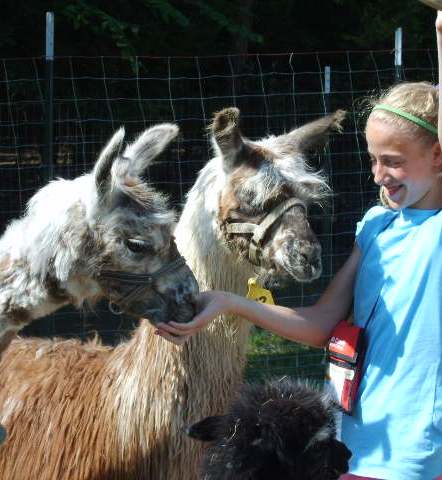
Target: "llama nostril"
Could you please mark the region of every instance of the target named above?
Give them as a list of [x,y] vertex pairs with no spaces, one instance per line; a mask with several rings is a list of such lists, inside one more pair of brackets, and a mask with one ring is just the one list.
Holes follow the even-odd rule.
[[310,262],[318,262],[321,256],[321,247],[316,245],[312,245],[306,244],[300,248],[299,253],[299,254],[303,260]]
[[301,258],[305,261],[308,261],[309,257],[309,255],[307,253],[301,252],[300,253]]
[[189,304],[192,310],[194,316],[197,312],[197,304],[195,295],[191,294],[187,294],[185,297],[185,301]]

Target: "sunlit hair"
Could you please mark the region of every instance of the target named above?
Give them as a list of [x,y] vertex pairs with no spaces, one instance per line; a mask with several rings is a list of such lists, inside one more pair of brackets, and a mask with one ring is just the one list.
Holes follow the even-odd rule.
[[[373,107],[382,103],[402,110],[426,121],[438,128],[438,115],[439,89],[434,85],[429,82],[422,82],[403,82],[395,85],[377,95],[373,95],[368,97],[363,100],[363,116],[367,119],[378,119],[394,127],[407,134],[415,140],[417,140],[429,146],[438,141],[437,136],[420,126],[394,113],[383,110],[373,110]],[[383,205],[388,207],[387,199],[381,187],[379,194],[380,201]]]
[[437,128],[438,124],[438,88],[434,85],[428,82],[404,82],[393,86],[379,95],[371,97],[368,100],[370,111],[369,118],[381,120],[422,141],[425,143],[432,144],[438,140],[434,134],[402,117],[391,112],[383,110],[379,110],[371,111],[374,106],[382,103],[402,110],[418,117],[428,122]]

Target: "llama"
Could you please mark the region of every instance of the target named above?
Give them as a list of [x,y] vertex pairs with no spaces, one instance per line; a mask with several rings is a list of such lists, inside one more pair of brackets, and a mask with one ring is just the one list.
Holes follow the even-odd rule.
[[[201,451],[182,432],[182,428],[198,418],[223,411],[242,378],[248,327],[244,321],[230,319],[227,323],[216,322],[208,332],[202,332],[180,348],[155,335],[153,330],[142,320],[130,340],[111,349],[93,342],[83,345],[76,341],[56,341],[32,339],[15,340],[8,349],[0,365],[0,420],[9,430],[9,438],[0,449],[0,479],[21,478],[94,480],[115,479],[183,480],[196,478]],[[271,277],[286,276],[308,281],[321,275],[320,246],[307,221],[306,210],[308,203],[322,199],[327,189],[323,176],[306,168],[306,152],[324,144],[329,132],[338,129],[343,116],[340,112],[280,136],[254,143],[242,137],[239,131],[239,111],[228,109],[216,115],[212,128],[217,155],[203,169],[189,195],[175,233],[178,248],[195,271],[204,288],[222,288],[243,293],[248,278],[259,269]],[[249,249],[250,233],[230,233],[229,228],[237,223],[256,223],[273,218],[262,240],[257,240],[257,249]],[[250,264],[250,255],[259,266]]]
[[[67,304],[79,306],[87,302],[92,304],[104,296],[110,300],[110,308],[137,316],[147,316],[152,324],[173,319],[186,323],[194,314],[194,297],[198,290],[195,278],[178,251],[172,235],[176,215],[169,207],[166,197],[149,186],[141,177],[148,166],[178,134],[178,128],[171,124],[161,124],[146,130],[132,143],[124,147],[125,129],[118,130],[102,151],[92,172],[70,181],[59,179],[44,187],[31,198],[24,216],[10,224],[0,241],[1,282],[0,287],[0,344],[5,352],[1,363],[0,396],[3,400],[1,417],[9,428],[9,441],[0,452],[0,463],[3,464],[11,446],[13,451],[20,427],[11,425],[8,421],[16,405],[25,404],[39,388],[51,397],[46,418],[49,436],[51,419],[57,400],[62,405],[74,390],[89,380],[79,378],[91,368],[90,374],[111,351],[95,341],[82,345],[78,341],[64,342],[17,339],[6,349],[18,330],[35,319],[48,314]],[[38,471],[16,472],[14,464],[0,468],[0,478],[40,478]],[[54,396],[43,387],[51,378],[62,394]],[[104,383],[119,379],[108,370]],[[67,384],[63,375],[73,374],[69,389],[62,389]],[[42,478],[62,478],[59,474],[43,472]],[[0,425],[0,444],[6,436],[4,427]],[[25,408],[22,412],[24,422],[30,419]],[[130,361],[130,357],[122,355],[119,362]],[[39,424],[42,412],[33,418]],[[36,404],[45,402],[34,395]],[[51,377],[51,368],[58,373]],[[20,400],[22,394],[28,398]]]
[[175,214],[167,207],[166,198],[141,181],[140,176],[151,162],[178,134],[177,126],[163,123],[147,130],[120,155],[125,134],[124,129],[117,131],[103,150],[92,172],[70,181],[60,179],[48,184],[31,198],[25,215],[9,225],[0,241],[0,353],[19,330],[32,321],[53,312],[66,304],[80,306],[86,302],[95,302],[101,297],[108,297],[118,308],[139,317],[145,314],[154,324],[163,319],[177,318],[181,321],[189,320],[193,311],[191,303],[196,284],[190,271],[171,240]]
[[[178,247],[196,276],[201,290],[218,289],[246,295],[248,278],[258,275],[263,283],[283,282],[287,279],[308,283],[321,275],[321,247],[309,225],[306,210],[309,204],[322,201],[330,194],[324,176],[308,167],[308,154],[324,148],[330,133],[340,131],[345,112],[340,110],[279,136],[273,136],[254,142],[244,138],[240,130],[240,111],[235,108],[227,108],[216,114],[210,128],[215,155],[202,170],[189,194],[175,232]],[[168,394],[181,400],[171,405],[171,410],[159,409],[151,412],[152,425],[162,434],[151,438],[150,461],[153,466],[151,478],[164,478],[170,480],[192,480],[196,479],[203,448],[181,434],[182,428],[200,418],[223,412],[242,381],[250,324],[241,318],[220,317],[205,330],[195,335],[180,349],[163,345],[162,340],[150,333],[151,349],[172,358],[180,368],[175,374],[175,379]],[[149,376],[153,379],[161,378],[162,369],[150,363]],[[166,436],[171,449],[165,450],[157,447]]]
[[268,381],[264,384],[244,384],[224,415],[207,417],[188,428],[187,432],[190,437],[210,444],[204,455],[201,476],[205,480],[267,480],[271,478],[275,480],[335,480],[348,471],[348,463],[351,453],[344,444],[336,439],[335,417],[337,413],[336,405],[330,396],[300,380],[285,379]]

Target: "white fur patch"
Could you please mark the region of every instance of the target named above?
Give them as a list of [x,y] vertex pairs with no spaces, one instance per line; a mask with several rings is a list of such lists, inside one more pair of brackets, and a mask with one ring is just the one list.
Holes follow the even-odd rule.
[[3,405],[0,416],[0,423],[2,424],[7,423],[9,417],[13,415],[15,411],[21,408],[23,404],[23,400],[21,398],[13,397],[8,397]]

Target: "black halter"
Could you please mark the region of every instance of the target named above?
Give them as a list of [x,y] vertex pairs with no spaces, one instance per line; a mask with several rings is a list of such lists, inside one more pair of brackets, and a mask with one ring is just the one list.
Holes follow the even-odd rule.
[[180,256],[173,261],[163,266],[151,274],[138,274],[119,271],[105,270],[101,271],[99,277],[106,280],[114,280],[122,284],[133,285],[126,295],[123,295],[114,302],[111,298],[108,305],[111,312],[118,315],[122,314],[128,307],[135,298],[142,298],[143,294],[146,290],[153,290],[156,294],[161,296],[161,294],[155,287],[155,283],[158,278],[167,273],[177,270],[186,263],[184,257]]

